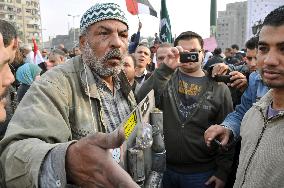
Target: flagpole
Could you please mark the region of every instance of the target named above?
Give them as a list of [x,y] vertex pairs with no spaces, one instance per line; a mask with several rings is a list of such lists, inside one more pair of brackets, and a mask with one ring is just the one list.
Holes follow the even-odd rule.
[[134,3],[134,0],[132,0],[133,7],[136,9],[137,15],[139,22],[141,22],[140,19],[138,12],[138,9],[137,11],[136,7]]

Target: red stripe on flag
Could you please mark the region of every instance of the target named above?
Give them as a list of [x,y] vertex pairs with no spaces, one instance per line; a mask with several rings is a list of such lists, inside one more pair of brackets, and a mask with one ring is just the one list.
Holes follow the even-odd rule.
[[34,50],[34,61],[36,59],[37,51],[38,51],[38,47],[34,38],[34,36],[32,39],[34,47],[33,52]]
[[138,5],[136,0],[126,0],[126,2],[127,10],[133,15],[137,15],[138,13]]

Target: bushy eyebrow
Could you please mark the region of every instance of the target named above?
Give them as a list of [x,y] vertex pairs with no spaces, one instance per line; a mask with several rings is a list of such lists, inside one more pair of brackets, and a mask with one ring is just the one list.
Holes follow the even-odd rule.
[[258,44],[259,45],[269,45],[267,43],[263,41],[259,41]]
[[[103,29],[109,32],[113,31],[112,30],[111,28],[104,26],[100,26],[97,28],[102,29]],[[128,32],[128,29],[124,29],[126,30],[118,31],[119,33]]]
[[[278,47],[282,47],[284,45],[284,41],[282,42],[280,42],[275,45]],[[267,45],[265,46],[269,45],[267,43],[263,41],[259,41],[258,44],[259,45]]]

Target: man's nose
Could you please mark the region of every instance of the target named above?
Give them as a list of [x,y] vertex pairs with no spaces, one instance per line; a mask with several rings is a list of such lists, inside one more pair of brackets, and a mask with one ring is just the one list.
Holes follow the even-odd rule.
[[277,52],[274,51],[276,50],[271,49],[266,55],[264,59],[264,64],[273,66],[277,66],[279,63],[280,62],[278,56]]
[[114,34],[113,34],[110,40],[111,46],[113,48],[120,48],[124,45],[127,45],[125,44],[124,44],[122,40],[118,34],[116,33]]

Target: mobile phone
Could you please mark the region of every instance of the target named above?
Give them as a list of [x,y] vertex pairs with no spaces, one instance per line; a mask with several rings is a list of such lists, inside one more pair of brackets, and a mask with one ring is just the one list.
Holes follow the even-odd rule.
[[213,79],[217,82],[224,82],[225,84],[230,83],[231,83],[231,79],[230,81],[231,75],[218,75],[220,76],[215,76]]
[[199,57],[198,52],[180,52],[180,62],[183,63],[194,62],[198,62]]

